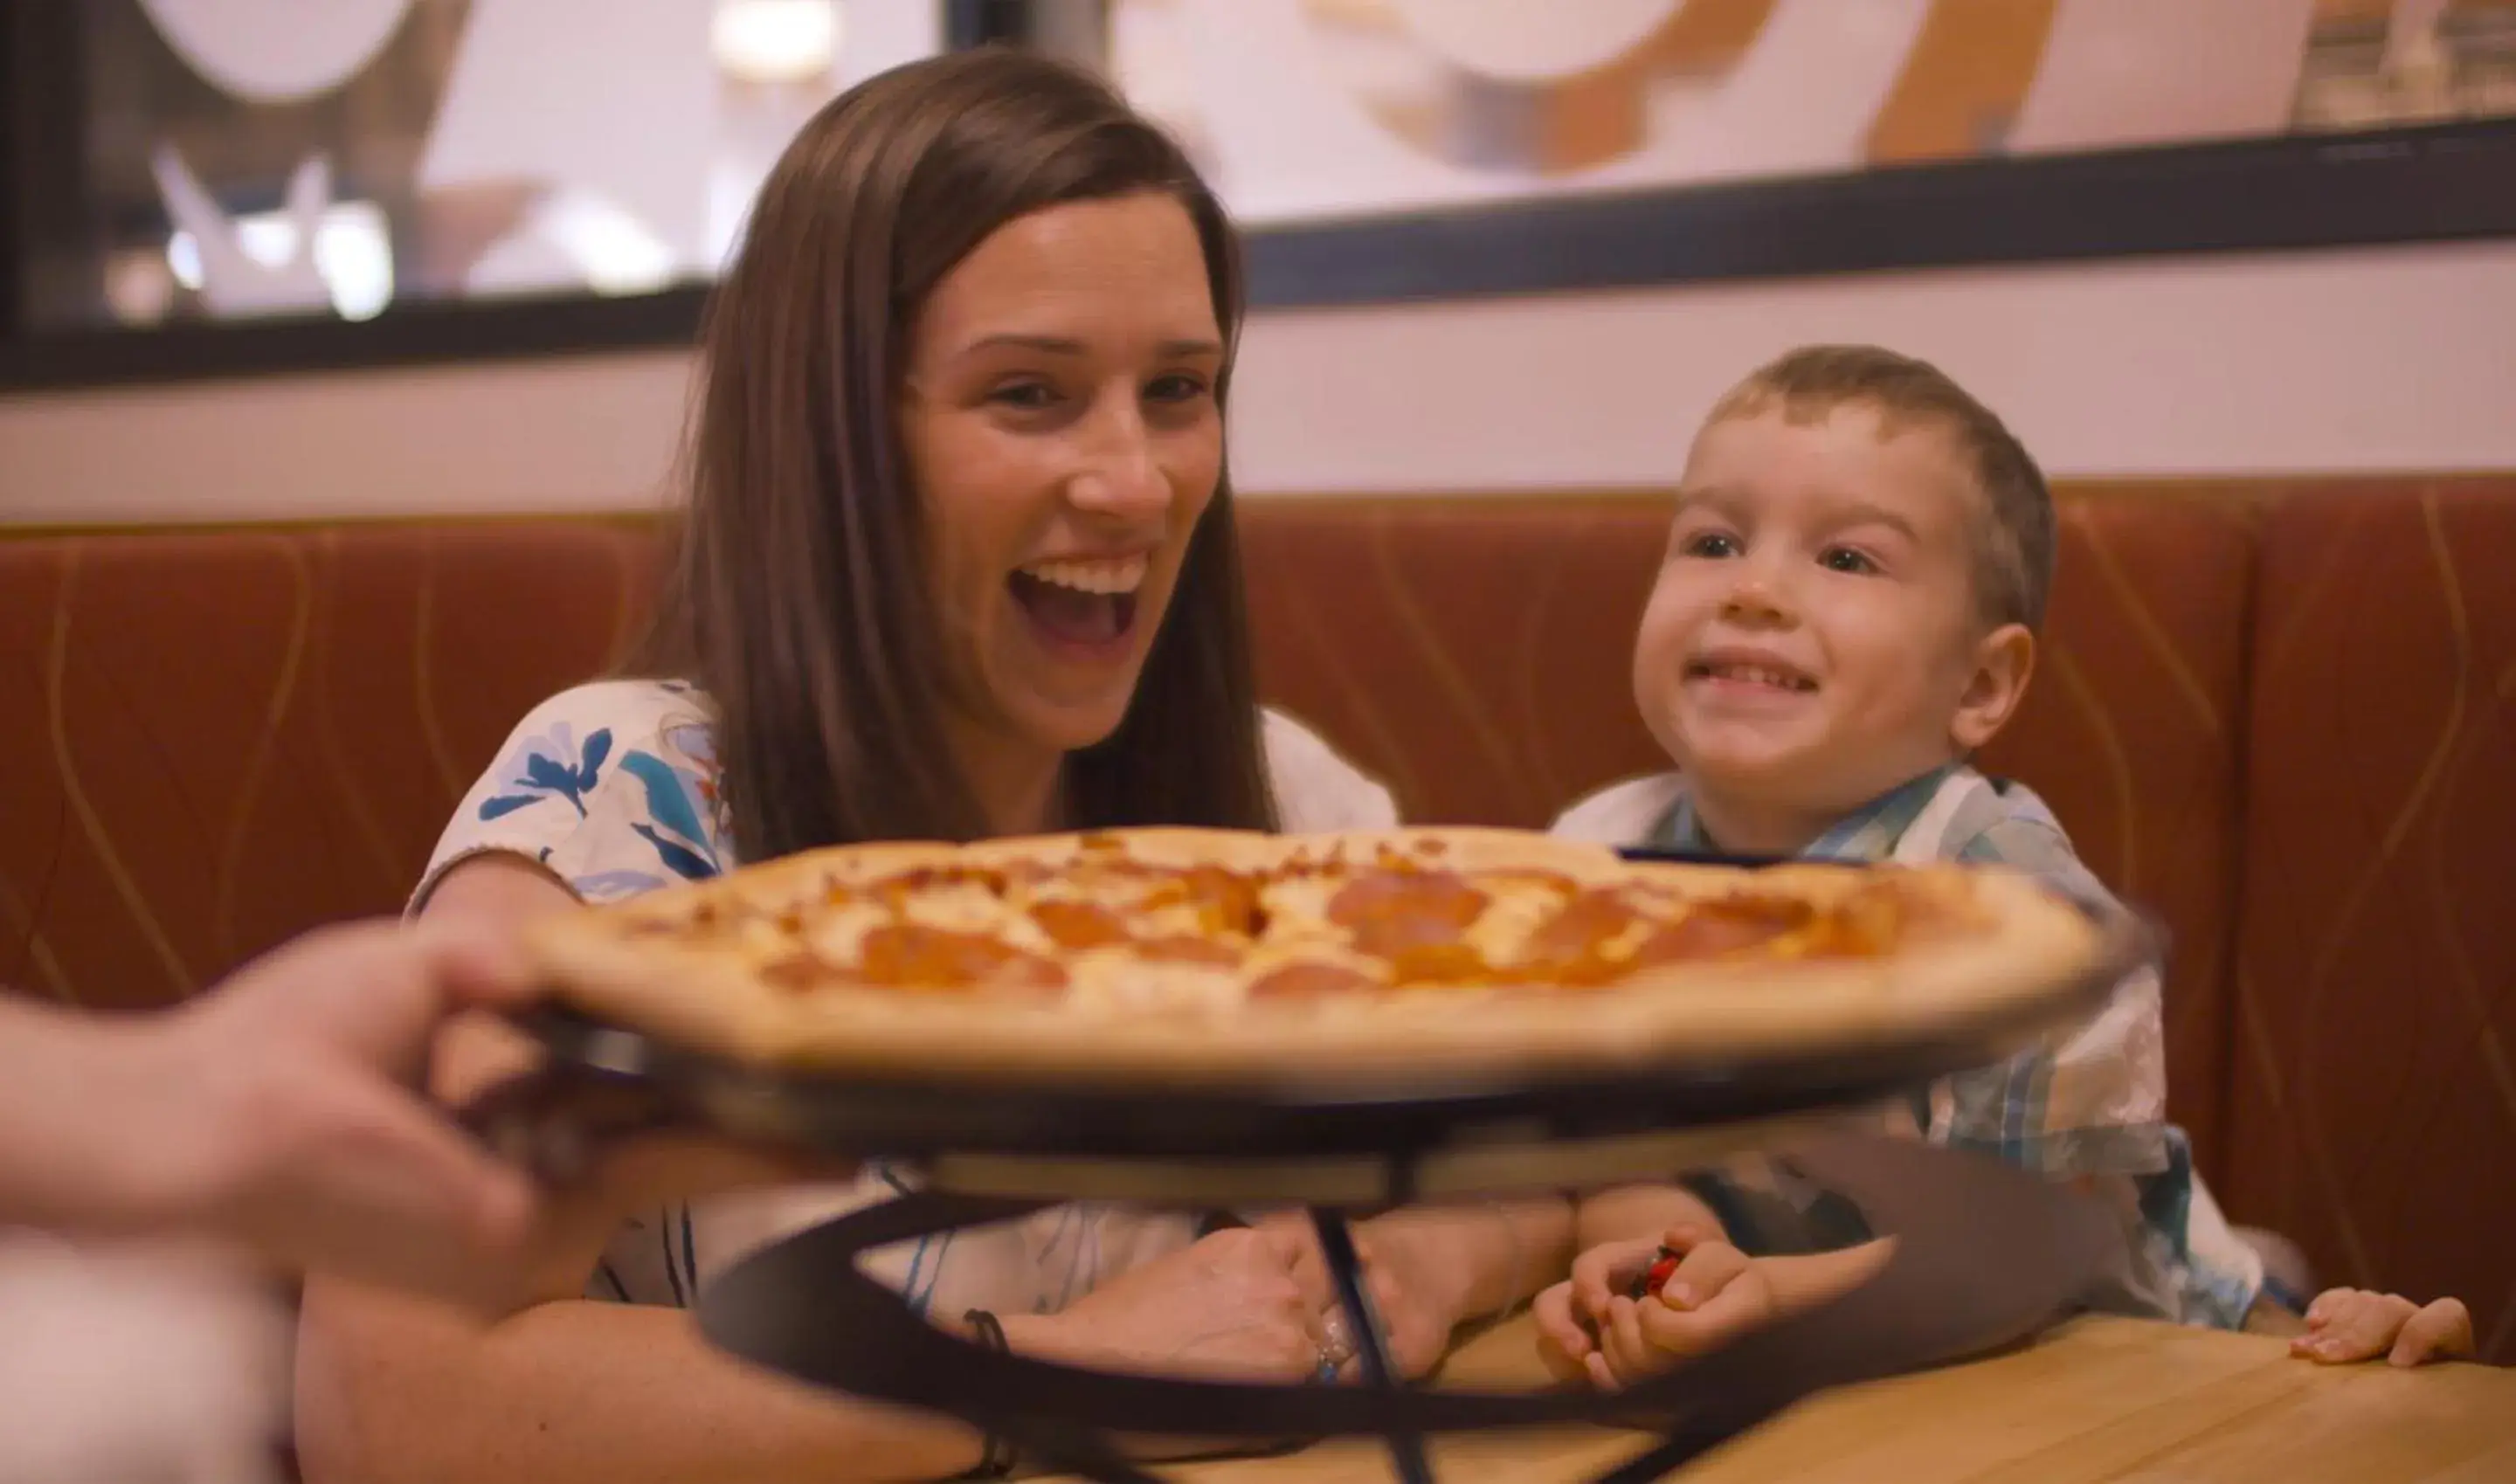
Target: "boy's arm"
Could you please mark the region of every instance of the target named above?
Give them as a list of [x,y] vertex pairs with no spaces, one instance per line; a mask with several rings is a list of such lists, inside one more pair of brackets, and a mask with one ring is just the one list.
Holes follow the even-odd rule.
[[1657,1237],[1674,1227],[1693,1226],[1711,1236],[1727,1236],[1714,1211],[1691,1191],[1673,1184],[1618,1186],[1581,1196],[1575,1206],[1573,1247],[1576,1252],[1586,1252],[1609,1243]]
[[1874,1276],[1892,1256],[1894,1238],[1874,1238],[1859,1245],[1830,1252],[1800,1256],[1764,1257],[1755,1261],[1766,1277],[1777,1313],[1787,1315],[1835,1298]]
[[[1699,1237],[1692,1228],[1674,1228],[1659,1239],[1631,1239],[1589,1250],[1576,1261],[1573,1280],[1541,1298],[1537,1318],[1540,1357],[1558,1379],[1614,1390],[1720,1347],[1780,1319],[1824,1303],[1873,1277],[1892,1253],[1892,1239],[1876,1239],[1843,1250],[1808,1256],[1750,1258],[1727,1242]],[[1678,1257],[1656,1292],[1637,1298],[1627,1292],[1655,1252],[1663,1248]]]

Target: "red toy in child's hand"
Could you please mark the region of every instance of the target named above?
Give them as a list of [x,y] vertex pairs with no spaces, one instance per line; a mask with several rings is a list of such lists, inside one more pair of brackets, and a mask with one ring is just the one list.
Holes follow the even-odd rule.
[[1673,1276],[1680,1262],[1681,1254],[1663,1244],[1658,1249],[1657,1256],[1645,1274],[1634,1283],[1627,1296],[1637,1301],[1658,1295]]

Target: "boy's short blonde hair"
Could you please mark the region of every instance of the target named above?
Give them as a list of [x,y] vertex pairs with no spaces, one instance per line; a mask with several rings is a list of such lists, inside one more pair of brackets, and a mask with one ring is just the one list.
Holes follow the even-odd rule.
[[2054,507],[2044,475],[2023,445],[1993,413],[1939,369],[1924,361],[1876,347],[1820,345],[1793,350],[1749,376],[1722,397],[1706,422],[1761,414],[1777,405],[1791,422],[1819,421],[1846,404],[1872,408],[1888,434],[1909,422],[1928,420],[1947,430],[1984,496],[1984,513],[1974,523],[1977,600],[1989,622],[2041,630],[2052,581],[2057,538]]

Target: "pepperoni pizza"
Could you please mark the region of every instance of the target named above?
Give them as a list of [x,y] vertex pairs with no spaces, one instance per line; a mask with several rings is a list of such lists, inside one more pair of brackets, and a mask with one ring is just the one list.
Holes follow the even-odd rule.
[[962,1073],[1190,1082],[1624,1065],[1768,1053],[1974,1025],[2030,1010],[2097,965],[2102,934],[2084,916],[2021,877],[1989,868],[1788,865],[1755,869],[1632,862],[1599,847],[1512,831],[1437,828],[1302,838],[1191,829],[1147,829],[953,845],[889,844],[817,851],[549,923],[532,940],[541,967],[563,999],[591,1015],[751,1064],[870,1075]]

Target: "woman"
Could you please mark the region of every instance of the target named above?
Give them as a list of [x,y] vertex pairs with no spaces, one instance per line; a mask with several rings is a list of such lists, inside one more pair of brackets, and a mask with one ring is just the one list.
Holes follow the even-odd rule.
[[[1017,53],[976,52],[912,64],[853,89],[808,125],[772,174],[705,330],[689,518],[647,672],[683,680],[611,680],[545,702],[461,807],[417,896],[427,917],[506,923],[820,845],[894,838],[968,838],[1144,823],[1310,828],[1391,822],[1387,798],[1254,701],[1223,450],[1223,402],[1241,300],[1236,247],[1224,214],[1173,144],[1090,78]],[[983,1441],[957,1424],[836,1399],[759,1376],[712,1353],[668,1307],[757,1242],[895,1189],[883,1171],[857,1184],[647,1212],[619,1229],[592,1230],[542,1277],[534,1305],[484,1325],[337,1286],[310,1292],[299,1368],[301,1453],[312,1479],[936,1478],[972,1467]],[[1292,1221],[1195,1237],[1193,1216],[1079,1206],[879,1255],[875,1267],[940,1324],[988,1310],[1017,1350],[1099,1365],[1302,1380],[1343,1360],[1314,1249]],[[1407,1367],[1428,1368],[1457,1321],[1528,1295],[1569,1258],[1569,1208],[1549,1203],[1394,1215],[1363,1226],[1384,1312]],[[473,1025],[447,1037],[437,1067],[440,1093],[461,1098],[522,1061],[514,1041]]]

